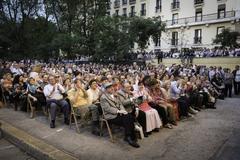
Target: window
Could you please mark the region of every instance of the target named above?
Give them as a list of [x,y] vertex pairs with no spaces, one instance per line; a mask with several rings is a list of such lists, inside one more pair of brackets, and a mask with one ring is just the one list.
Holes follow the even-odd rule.
[[223,29],[225,29],[225,27],[223,26],[219,27],[217,27],[217,35],[222,33]]
[[202,43],[202,30],[200,29],[196,29],[195,31],[194,44]]
[[123,8],[123,16],[126,17],[127,17],[127,8]]
[[120,0],[115,0],[114,3],[114,8],[119,8],[120,6]]
[[119,14],[119,10],[115,10],[115,13],[118,17]]
[[122,5],[126,5],[127,4],[127,0],[122,0]]
[[172,23],[173,25],[178,23],[178,13],[174,14],[172,16]]
[[136,16],[135,15],[135,6],[131,6],[131,8],[130,17]]
[[172,4],[170,5],[172,5],[172,9],[178,9],[180,5],[179,0],[173,0]]
[[155,47],[160,47],[161,43],[161,39],[160,34],[155,40]]
[[225,17],[226,13],[225,15],[226,10],[225,12],[226,8],[226,5],[224,4],[222,4],[218,6],[218,19],[225,18]]
[[196,9],[195,18],[195,22],[203,21],[202,20],[202,9],[200,8],[201,9]]
[[162,0],[156,0],[156,12],[161,11],[161,6]]
[[141,11],[140,15],[142,16],[146,16],[146,4],[144,3],[142,4],[141,5]]
[[174,45],[178,45],[178,32],[172,32],[172,39],[171,44]]

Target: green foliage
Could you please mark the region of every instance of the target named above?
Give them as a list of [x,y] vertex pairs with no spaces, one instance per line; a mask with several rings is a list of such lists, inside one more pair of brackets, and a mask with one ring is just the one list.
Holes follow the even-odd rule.
[[158,36],[161,36],[161,32],[165,30],[165,25],[162,25],[162,21],[157,18],[149,18],[145,19],[141,17],[133,17],[131,21],[130,20],[130,25],[129,34],[130,32],[133,38],[134,36],[136,42],[141,50],[144,50],[147,46],[150,43],[148,42],[150,38],[151,36],[154,40],[156,40]]
[[237,45],[237,37],[240,36],[240,33],[238,32],[231,32],[230,29],[224,29],[223,28],[222,33],[219,34],[215,37],[217,38],[213,40],[214,43],[221,44],[223,48],[224,47],[236,47]]
[[128,18],[119,16],[106,16],[107,6],[108,0],[10,0],[0,1],[0,53],[3,57],[20,58],[38,58],[59,57],[59,49],[66,57],[74,57],[75,54],[84,55],[93,55],[97,59],[102,59],[114,56],[118,59],[122,59],[131,49],[131,44],[137,43],[140,49],[143,50],[147,47],[149,38],[153,38],[153,40],[160,36],[162,31],[164,30],[164,26],[158,18],[150,18],[146,19],[139,17]]

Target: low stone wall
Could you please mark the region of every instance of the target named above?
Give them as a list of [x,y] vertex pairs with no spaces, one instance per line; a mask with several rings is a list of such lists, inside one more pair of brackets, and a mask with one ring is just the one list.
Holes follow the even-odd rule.
[[[202,65],[204,65],[208,67],[213,66],[222,66],[224,68],[230,68],[232,70],[234,69],[236,65],[240,65],[240,57],[213,57],[209,58],[194,58],[193,60],[193,64]],[[173,63],[180,64],[181,64],[181,59],[167,58],[163,58],[163,63],[164,65],[169,66],[173,64]],[[153,59],[155,60],[149,61],[146,63],[151,63],[155,65],[157,65],[157,59]]]

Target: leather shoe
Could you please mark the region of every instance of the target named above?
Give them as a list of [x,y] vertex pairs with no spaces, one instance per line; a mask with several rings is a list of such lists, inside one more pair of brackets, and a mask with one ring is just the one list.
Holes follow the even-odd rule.
[[53,120],[50,124],[50,128],[55,128],[55,122]]
[[66,125],[69,125],[69,119],[65,119],[64,122]]
[[144,137],[148,137],[148,133],[146,132],[144,132]]
[[132,140],[131,137],[127,137],[126,139],[125,137],[125,141],[127,141],[129,145],[133,146],[131,147],[139,148],[140,146],[137,142]]

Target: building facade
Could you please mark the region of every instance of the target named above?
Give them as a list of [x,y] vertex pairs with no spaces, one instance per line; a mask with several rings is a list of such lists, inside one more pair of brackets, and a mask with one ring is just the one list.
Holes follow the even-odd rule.
[[115,14],[123,16],[130,16],[157,17],[161,18],[162,21],[166,23],[166,31],[162,33],[161,38],[154,42],[150,38],[150,44],[147,50],[149,51],[158,50],[166,51],[173,50],[180,50],[184,48],[212,48],[218,45],[212,43],[217,34],[221,33],[222,29],[227,28],[231,30],[240,32],[240,0],[111,0],[109,10],[109,14],[111,15]]

